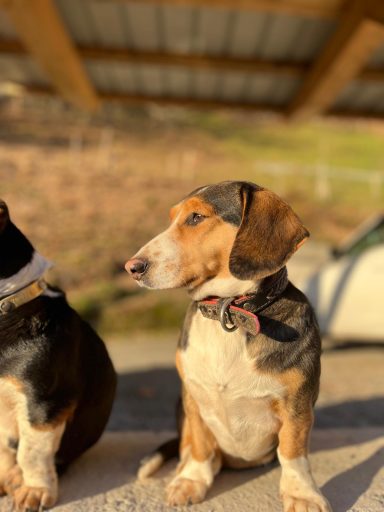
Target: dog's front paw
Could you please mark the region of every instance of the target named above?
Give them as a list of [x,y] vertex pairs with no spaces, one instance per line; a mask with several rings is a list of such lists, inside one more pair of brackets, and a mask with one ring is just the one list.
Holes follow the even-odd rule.
[[202,502],[207,492],[208,487],[205,483],[185,478],[176,478],[167,486],[167,504],[170,506],[176,506],[189,505]]
[[13,495],[16,489],[22,486],[23,482],[23,477],[21,469],[16,463],[8,472],[5,477],[4,481],[3,486],[4,491],[9,495]]
[[332,512],[330,505],[326,499],[320,494],[314,494],[313,497],[309,497],[301,498],[293,496],[287,495],[282,495],[283,502],[283,506],[284,512]]
[[14,491],[13,496],[16,510],[22,512],[39,512],[42,510],[52,507],[57,501],[57,496],[55,492],[48,488],[36,487],[31,487],[23,485]]

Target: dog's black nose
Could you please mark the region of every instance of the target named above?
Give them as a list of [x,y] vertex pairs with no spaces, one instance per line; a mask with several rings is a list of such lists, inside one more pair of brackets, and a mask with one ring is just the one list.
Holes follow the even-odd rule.
[[149,266],[149,262],[143,259],[138,258],[135,258],[131,259],[126,263],[125,268],[130,275],[135,279],[137,280],[141,278],[145,273],[147,270]]

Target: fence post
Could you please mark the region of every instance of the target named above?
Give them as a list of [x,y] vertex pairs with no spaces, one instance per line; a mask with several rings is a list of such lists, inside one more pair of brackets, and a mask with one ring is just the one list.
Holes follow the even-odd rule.
[[76,170],[76,171],[80,168],[81,164],[82,155],[83,139],[83,134],[82,130],[74,130],[71,134],[69,144],[69,164],[71,168]]
[[331,196],[331,192],[330,188],[328,170],[325,165],[320,164],[316,166],[315,175],[315,194],[317,198],[323,201],[327,200]]
[[98,162],[101,168],[102,166],[105,173],[110,170],[112,158],[112,147],[114,139],[114,132],[113,128],[105,127],[101,132],[99,145],[98,152]]
[[369,179],[371,194],[372,198],[377,199],[379,199],[381,194],[381,188],[383,179],[383,175],[378,171],[371,174]]

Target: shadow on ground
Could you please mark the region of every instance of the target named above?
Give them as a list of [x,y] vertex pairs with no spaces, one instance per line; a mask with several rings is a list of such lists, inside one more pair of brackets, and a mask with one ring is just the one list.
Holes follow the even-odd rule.
[[[107,430],[117,431],[132,430],[147,430],[154,431],[175,430],[176,426],[175,417],[176,406],[180,392],[180,384],[176,371],[172,368],[154,369],[122,374],[119,378],[117,396]],[[315,413],[315,428],[329,428],[384,427],[384,396],[362,400],[352,400],[326,406],[317,407]]]
[[[332,478],[323,486],[322,490],[325,496],[332,497],[332,505],[335,510],[351,510],[358,499],[370,486],[375,477],[384,464],[384,448],[380,447],[371,456],[346,471],[340,473]],[[382,510],[384,508],[384,495],[381,499]]]

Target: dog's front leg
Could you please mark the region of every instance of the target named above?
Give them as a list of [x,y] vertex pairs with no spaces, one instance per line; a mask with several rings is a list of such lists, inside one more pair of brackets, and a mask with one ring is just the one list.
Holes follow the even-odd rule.
[[172,506],[184,505],[197,503],[203,500],[206,494],[221,466],[221,456],[215,438],[203,421],[201,417],[196,403],[188,392],[184,388],[183,395],[183,405],[185,414],[183,421],[181,436],[180,454],[181,460],[176,472],[176,475],[167,488],[167,503]]
[[282,424],[279,434],[278,456],[282,469],[280,485],[280,492],[283,502],[284,512],[331,512],[331,507],[318,488],[312,476],[308,458],[308,442],[313,420],[312,406],[309,402],[307,407],[300,403],[300,410],[295,406],[296,400],[280,404],[280,417]]
[[10,469],[14,466],[16,459],[15,451],[14,453],[7,444],[7,440],[6,435],[0,434],[0,496],[6,492],[5,485],[6,480]]
[[54,461],[54,457],[59,447],[60,441],[66,424],[34,426],[27,419],[19,422],[19,431],[20,435],[17,453],[17,465],[11,470],[7,486],[14,490],[12,494],[17,510],[26,511],[36,511],[53,506],[57,502],[58,492],[58,480]]

